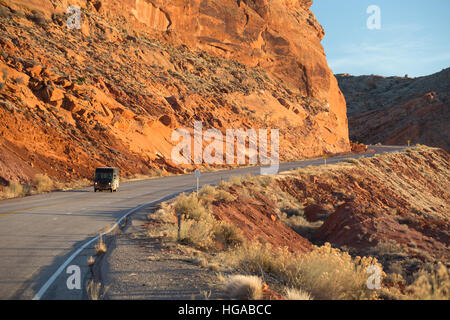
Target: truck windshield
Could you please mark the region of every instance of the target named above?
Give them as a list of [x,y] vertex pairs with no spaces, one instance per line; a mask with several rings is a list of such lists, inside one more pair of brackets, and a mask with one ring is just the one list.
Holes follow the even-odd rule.
[[113,173],[111,172],[96,172],[95,176],[95,180],[111,180],[113,177]]

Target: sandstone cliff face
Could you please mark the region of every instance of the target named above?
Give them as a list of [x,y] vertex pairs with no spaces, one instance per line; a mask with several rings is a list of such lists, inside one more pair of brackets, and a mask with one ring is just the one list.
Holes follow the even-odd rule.
[[[172,131],[179,127],[192,128],[194,119],[203,121],[205,129],[213,127],[223,131],[229,128],[280,128],[280,154],[282,160],[295,159],[329,153],[349,151],[345,100],[327,63],[320,41],[325,33],[309,9],[312,1],[275,0],[223,1],[177,0],[161,1],[129,0],[81,1],[51,0],[33,1],[11,0],[1,4],[0,70],[0,177],[3,185],[13,180],[27,181],[36,173],[43,172],[62,181],[91,176],[94,166],[117,165],[126,173],[146,173],[154,167],[178,173],[188,168],[175,167],[169,159],[174,144],[170,139]],[[69,15],[65,11],[70,4],[82,7],[82,25],[80,30],[68,30],[66,24]]]
[[450,67],[440,72],[429,76],[411,79],[398,77],[363,76],[355,77],[347,75],[336,75],[340,86],[348,102],[348,110],[350,137],[354,140],[372,144],[380,142],[386,144],[405,145],[409,139],[412,143],[416,143],[439,147],[450,151]]

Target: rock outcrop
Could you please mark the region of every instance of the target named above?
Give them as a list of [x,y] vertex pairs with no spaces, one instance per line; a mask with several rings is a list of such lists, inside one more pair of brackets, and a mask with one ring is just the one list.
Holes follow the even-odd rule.
[[399,77],[361,76],[355,77],[345,74],[336,76],[347,101],[350,138],[369,144],[379,143],[397,145],[405,145],[409,139],[413,145],[417,143],[440,147],[450,152],[450,67],[440,72],[429,76],[415,78]]
[[[350,150],[348,135],[345,100],[327,63],[320,41],[325,33],[309,9],[312,1],[276,0],[218,1],[208,0],[120,0],[89,1],[43,0],[39,1],[7,0],[0,4],[1,23],[0,50],[0,180],[4,184],[14,180],[28,182],[34,174],[43,172],[58,180],[68,181],[80,178],[90,178],[94,167],[102,165],[119,166],[124,174],[147,173],[154,167],[179,173],[188,168],[175,166],[170,159],[174,142],[170,141],[173,130],[180,127],[193,128],[193,120],[202,120],[205,129],[216,128],[223,132],[229,128],[280,128],[280,154],[282,161]],[[73,13],[66,13],[70,4],[81,7],[81,29],[68,29],[67,22]]]

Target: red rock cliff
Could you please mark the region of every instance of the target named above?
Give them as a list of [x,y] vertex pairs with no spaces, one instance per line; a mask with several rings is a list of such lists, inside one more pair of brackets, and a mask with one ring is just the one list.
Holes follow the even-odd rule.
[[[320,42],[325,33],[309,9],[312,0],[241,0],[165,0],[107,0],[103,1],[9,0],[0,5],[2,36],[0,40],[0,68],[4,70],[0,90],[0,173],[3,183],[18,179],[25,182],[36,173],[43,172],[62,180],[90,176],[96,165],[115,165],[130,173],[145,173],[153,167],[175,171],[170,162],[170,152],[173,146],[170,137],[173,129],[182,126],[192,127],[194,119],[202,120],[206,127],[214,127],[223,131],[228,128],[280,128],[280,159],[287,160],[349,150],[345,100],[328,65]],[[65,22],[69,16],[65,11],[70,4],[82,7],[82,29],[68,30]]]

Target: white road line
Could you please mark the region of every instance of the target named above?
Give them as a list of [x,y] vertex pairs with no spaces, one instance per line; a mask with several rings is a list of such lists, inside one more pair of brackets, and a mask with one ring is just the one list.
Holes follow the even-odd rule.
[[99,235],[90,240],[83,245],[66,260],[57,270],[47,281],[35,295],[32,300],[40,300],[44,294],[70,262],[87,247],[102,236],[111,232],[117,226],[121,223],[123,219],[138,210],[150,204],[143,204],[129,211],[118,220],[110,229]]

